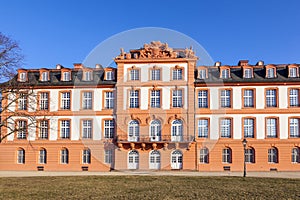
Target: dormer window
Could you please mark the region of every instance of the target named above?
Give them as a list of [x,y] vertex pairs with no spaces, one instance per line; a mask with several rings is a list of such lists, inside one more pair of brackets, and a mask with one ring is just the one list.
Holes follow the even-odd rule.
[[92,79],[92,71],[85,71],[84,74],[84,80],[87,81],[91,81]]
[[198,75],[199,79],[206,79],[207,77],[207,69],[199,69]]
[[27,80],[27,73],[25,72],[20,72],[19,75],[19,81],[22,82],[26,82]]
[[105,79],[108,80],[114,80],[114,72],[112,71],[106,71],[105,74]]
[[289,72],[288,70],[288,77],[293,78],[298,77],[298,67],[290,66],[288,68]]
[[244,78],[252,78],[253,76],[253,69],[249,68],[245,68],[243,72],[244,72],[243,75]]
[[42,81],[48,81],[49,73],[45,71],[46,72],[42,72],[41,74],[41,78],[40,76],[41,80]]
[[71,79],[71,72],[67,71],[63,72],[62,80],[65,81],[70,81]]
[[222,79],[226,79],[230,78],[230,69],[221,69],[221,77]]
[[269,67],[267,68],[266,69],[266,78],[275,78],[276,76],[276,68],[274,67]]

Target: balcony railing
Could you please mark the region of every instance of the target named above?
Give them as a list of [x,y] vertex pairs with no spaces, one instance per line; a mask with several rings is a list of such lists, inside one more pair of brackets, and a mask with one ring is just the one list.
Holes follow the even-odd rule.
[[143,135],[135,136],[121,135],[116,136],[116,138],[117,143],[118,142],[125,143],[130,142],[149,143],[155,143],[174,142],[189,142],[194,141],[194,136],[189,135],[177,136],[166,135],[156,136]]

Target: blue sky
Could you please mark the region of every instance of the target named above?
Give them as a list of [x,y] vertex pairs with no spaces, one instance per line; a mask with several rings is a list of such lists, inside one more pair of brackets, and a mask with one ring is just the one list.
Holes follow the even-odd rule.
[[253,0],[249,1],[243,0],[215,0],[173,1],[167,0],[137,1],[133,0],[119,1],[75,0],[71,1],[63,0],[29,0],[25,1],[19,0],[0,0],[0,8],[2,19],[0,23],[0,31],[18,41],[25,55],[25,68],[39,68],[43,67],[52,68],[59,63],[67,67],[72,67],[73,63],[82,62],[92,49],[107,38],[126,30],[144,27],[160,27],[175,30],[190,36],[204,47],[214,61],[220,61],[224,64],[235,65],[240,59],[248,59],[252,65],[259,60],[263,60],[267,63],[300,63],[300,15],[299,11],[300,1],[296,0]]

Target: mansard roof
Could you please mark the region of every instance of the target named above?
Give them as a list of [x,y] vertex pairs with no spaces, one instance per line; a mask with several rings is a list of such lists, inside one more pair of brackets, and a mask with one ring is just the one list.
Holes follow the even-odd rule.
[[[61,69],[46,69],[49,70],[49,79],[48,81],[44,81],[40,80],[40,71],[35,69],[30,70],[32,69],[24,70],[27,71],[28,81],[24,82],[22,82],[18,81],[18,74],[16,75],[10,80],[4,83],[2,83],[0,87],[15,86],[22,87],[31,86],[37,87],[54,86],[61,86],[65,87],[72,86],[99,86],[103,85],[104,86],[115,85],[116,81],[112,80],[104,80],[104,75],[105,69],[101,68],[89,68],[87,69],[92,69],[93,73],[92,75],[93,77],[91,80],[87,81],[83,80],[83,74],[84,70],[80,69],[63,68]],[[67,70],[65,69],[70,70],[71,74],[71,80],[69,81],[62,81],[61,78],[62,74],[62,70]]]
[[[218,83],[272,83],[277,82],[281,83],[288,82],[300,82],[300,76],[294,77],[289,77],[289,74],[288,67],[291,66],[297,67],[299,71],[299,68],[300,64],[279,64],[275,65],[271,65],[253,66],[249,65],[241,66],[202,66],[207,69],[208,74],[206,79],[200,79],[197,75],[197,70],[195,73],[195,83],[211,83],[209,84]],[[276,76],[273,78],[267,78],[266,75],[266,68],[269,66],[275,67],[276,71]],[[251,78],[244,78],[243,71],[243,67],[245,67],[253,69],[253,77]],[[230,68],[230,74],[229,78],[224,79],[220,78],[220,75],[222,67],[226,68],[226,69]]]

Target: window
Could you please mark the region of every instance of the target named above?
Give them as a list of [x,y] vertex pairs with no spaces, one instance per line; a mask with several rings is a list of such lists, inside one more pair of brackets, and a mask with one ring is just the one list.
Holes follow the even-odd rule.
[[291,159],[292,163],[300,163],[300,152],[299,147],[296,147],[292,149],[292,158]]
[[87,109],[92,109],[93,101],[93,93],[91,92],[83,92],[82,97],[82,109],[89,110]]
[[277,90],[275,89],[269,89],[267,90],[266,91],[266,106],[269,107],[277,107]]
[[277,148],[273,148],[275,147],[268,149],[268,162],[271,163],[278,163],[278,152]]
[[176,68],[172,70],[172,80],[183,80],[183,70],[179,68]]
[[243,121],[244,137],[247,138],[254,138],[254,119],[250,118],[244,118]]
[[113,150],[111,149],[107,150],[105,150],[104,154],[105,152],[105,163],[108,164],[112,164],[113,158]]
[[129,79],[133,81],[138,80],[139,80],[139,69],[131,69],[130,72],[130,78]]
[[48,81],[49,75],[49,73],[47,72],[42,72],[41,75],[41,81]]
[[131,141],[138,141],[139,139],[140,128],[139,123],[137,120],[132,120],[129,122],[128,131],[128,138],[129,136],[128,140]]
[[130,90],[129,95],[129,108],[139,108],[139,90]]
[[150,104],[151,108],[160,108],[161,106],[161,91],[159,90],[151,90],[150,95]]
[[292,107],[299,107],[299,89],[289,89],[289,105]]
[[39,104],[40,110],[48,110],[49,108],[49,93],[47,92],[41,92],[39,98]]
[[68,149],[65,148],[61,150],[60,154],[60,158],[61,164],[68,164],[69,162],[69,153]]
[[62,82],[63,81],[70,81],[71,79],[71,72],[63,72]]
[[39,138],[42,139],[48,139],[49,128],[48,124],[48,120],[42,120],[38,123],[40,124],[39,131]]
[[209,150],[207,148],[204,148],[200,149],[200,163],[209,163]]
[[230,78],[230,70],[228,69],[222,69],[221,72],[221,77],[222,79],[226,79]]
[[249,108],[254,107],[254,90],[252,89],[246,89],[244,90],[243,91],[243,100],[244,106],[245,108]]
[[181,90],[173,90],[172,93],[172,103],[173,107],[178,108],[183,107],[183,93],[182,95],[183,91]]
[[114,138],[115,128],[114,120],[104,120],[104,138]]
[[161,70],[159,69],[151,69],[151,80],[161,80]]
[[267,72],[266,77],[269,78],[275,78],[275,68],[267,68],[267,70],[266,74]]
[[105,106],[104,104],[105,109],[113,109],[114,107],[114,92],[110,91],[109,92],[105,92],[105,104],[104,102]]
[[65,139],[69,139],[70,137],[70,120],[61,120],[60,125],[60,138]]
[[161,137],[161,124],[160,120],[152,120],[150,124],[150,140],[153,141],[160,141]]
[[47,153],[46,149],[43,149],[43,148],[39,150],[39,164],[46,164],[47,162]]
[[208,119],[199,119],[198,122],[198,137],[201,138],[207,138],[208,136]]
[[82,163],[85,164],[90,164],[91,162],[91,153],[90,149],[84,149],[82,153]]
[[289,121],[289,129],[290,137],[293,138],[299,138],[300,136],[299,122],[299,118],[290,118]]
[[20,72],[19,75],[19,81],[22,82],[26,82],[27,78],[27,73],[25,72]]
[[91,81],[93,77],[92,76],[92,71],[85,71],[84,73],[85,81]]
[[19,95],[18,104],[18,110],[27,110],[27,97],[28,95],[24,93],[20,93]]
[[85,139],[91,139],[92,137],[92,120],[82,120],[82,138]]
[[106,80],[114,80],[114,72],[112,71],[106,71],[105,74]]
[[182,141],[183,131],[183,124],[182,120],[178,119],[177,119],[172,122],[171,133],[172,137],[171,140],[174,141]]
[[244,78],[252,78],[253,72],[253,70],[249,68],[245,68],[244,71]]
[[62,92],[61,95],[61,109],[66,110],[70,110],[70,92]]
[[27,133],[27,121],[20,120],[18,121],[17,122],[17,132],[18,130],[17,135],[17,139],[26,139]]
[[23,149],[18,149],[17,154],[17,163],[20,164],[25,164],[25,150]]
[[221,90],[220,93],[220,98],[221,108],[230,108],[231,106],[231,90]]
[[205,69],[199,69],[199,71],[198,75],[199,79],[206,79],[207,77],[207,70]]
[[253,148],[249,148],[245,149],[245,162],[248,163],[254,163],[255,161],[255,152]]
[[220,122],[220,127],[221,137],[224,138],[231,138],[232,135],[231,130],[231,119],[225,118],[223,119],[221,119]]
[[222,162],[225,163],[232,163],[232,152],[230,148],[224,148],[222,151]]
[[267,138],[276,138],[278,137],[277,132],[278,131],[277,124],[277,119],[275,118],[267,118]]
[[199,90],[198,93],[198,108],[208,108],[208,90]]
[[289,67],[289,77],[292,78],[298,77],[298,68],[296,67]]

